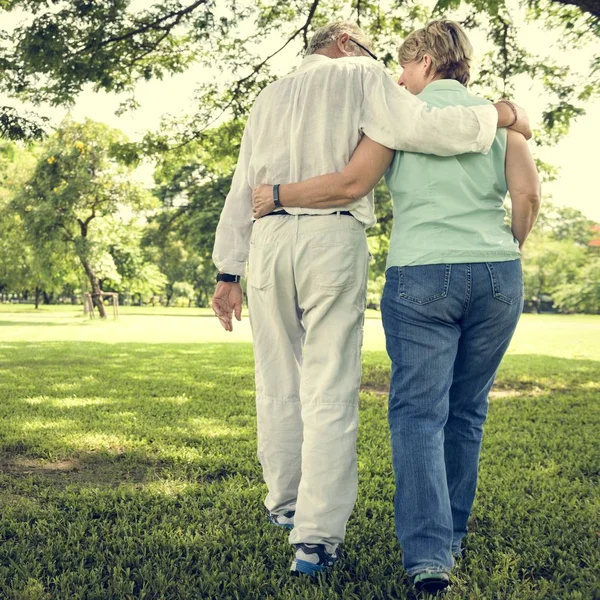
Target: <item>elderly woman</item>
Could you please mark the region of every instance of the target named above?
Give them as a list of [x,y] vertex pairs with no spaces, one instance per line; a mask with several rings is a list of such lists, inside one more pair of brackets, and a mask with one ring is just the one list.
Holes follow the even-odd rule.
[[[352,201],[366,195],[389,167],[385,179],[393,197],[394,219],[381,310],[392,371],[389,399],[389,419],[396,484],[395,507],[396,531],[402,547],[404,567],[418,589],[436,593],[446,588],[455,557],[460,556],[476,488],[479,457],[489,392],[522,310],[522,280],[520,251],[534,223],[541,200],[537,171],[524,137],[513,131],[500,130],[488,155],[472,154],[443,158],[427,155],[391,151],[364,137],[345,170],[278,188],[281,206],[331,208],[352,212]],[[433,106],[478,105],[488,102],[467,91],[473,49],[460,25],[442,19],[410,34],[399,48],[399,62],[404,70],[398,83]],[[273,212],[272,187],[263,185],[253,191],[254,217],[258,218]],[[508,190],[512,205],[512,227],[506,224],[503,203]]]

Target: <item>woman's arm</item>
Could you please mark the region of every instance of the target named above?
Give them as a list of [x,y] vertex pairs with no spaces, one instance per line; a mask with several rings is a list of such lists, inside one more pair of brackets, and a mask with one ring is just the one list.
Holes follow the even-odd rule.
[[[326,174],[297,183],[280,185],[279,194],[280,203],[284,207],[321,208],[335,208],[344,206],[364,196],[376,186],[391,162],[394,152],[364,136],[347,165],[342,172]],[[272,186],[263,184],[254,188],[252,195],[253,217],[257,219],[274,210]]]
[[511,198],[512,206],[512,231],[514,236],[518,241],[521,250],[526,239],[531,231],[538,215],[541,202],[541,188],[537,169],[526,140],[521,134],[508,129],[507,134],[507,147],[505,169],[507,183]]

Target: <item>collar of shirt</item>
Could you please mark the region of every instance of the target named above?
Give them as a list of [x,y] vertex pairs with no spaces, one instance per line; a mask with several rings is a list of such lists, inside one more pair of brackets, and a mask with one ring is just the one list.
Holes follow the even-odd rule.
[[335,61],[343,60],[352,62],[362,66],[377,70],[385,70],[384,64],[374,60],[369,57],[359,56],[350,56],[342,58],[334,59],[321,54],[311,54],[313,55],[306,56],[298,68],[294,73],[304,72],[318,66]]
[[297,72],[301,72],[309,69],[313,66],[334,60],[324,55],[318,54],[311,54],[313,55],[306,56],[296,71]]
[[425,87],[423,91],[436,91],[440,90],[459,91],[464,91],[467,89],[461,83],[455,80],[451,79],[441,79],[439,80],[435,80],[431,82]]
[[301,66],[315,62],[321,62],[333,60],[335,60],[325,55],[316,53],[317,54],[312,54],[305,57],[302,61]]

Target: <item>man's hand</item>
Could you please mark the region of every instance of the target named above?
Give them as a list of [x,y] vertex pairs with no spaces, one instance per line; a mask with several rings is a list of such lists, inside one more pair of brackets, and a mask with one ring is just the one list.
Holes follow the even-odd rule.
[[253,218],[258,219],[272,212],[275,208],[273,197],[273,186],[264,184],[261,184],[253,189],[252,196]]
[[[509,128],[520,133],[528,140],[532,138],[532,133],[529,121],[528,116],[525,110],[511,101],[511,104],[515,107],[517,115],[517,120]],[[509,104],[505,102],[500,101],[494,104],[498,112],[498,127],[506,127],[514,122],[514,114]]]
[[234,313],[237,320],[241,321],[242,302],[243,294],[240,283],[233,283],[218,281],[212,301],[212,307],[221,324],[226,331],[233,331],[232,316]]

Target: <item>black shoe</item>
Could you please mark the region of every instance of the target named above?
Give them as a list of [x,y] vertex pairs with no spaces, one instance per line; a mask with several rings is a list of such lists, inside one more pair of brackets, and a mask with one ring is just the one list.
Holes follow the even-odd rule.
[[445,572],[431,573],[423,572],[415,576],[413,580],[415,587],[418,592],[425,592],[432,595],[436,595],[444,591],[449,585],[449,577]]

